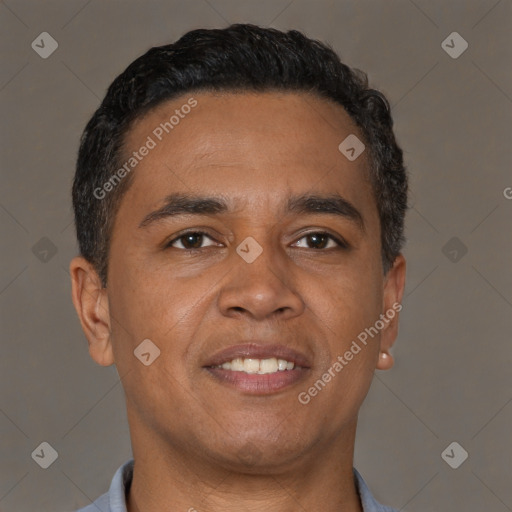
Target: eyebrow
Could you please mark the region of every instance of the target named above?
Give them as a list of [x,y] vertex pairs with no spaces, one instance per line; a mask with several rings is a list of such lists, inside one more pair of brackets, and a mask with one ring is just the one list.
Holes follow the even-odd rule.
[[336,215],[356,223],[363,232],[365,228],[363,217],[359,210],[350,202],[338,194],[331,194],[326,196],[322,195],[308,194],[291,197],[288,202],[288,211],[292,213],[301,214],[327,214]]
[[[166,197],[162,207],[146,215],[138,226],[142,228],[163,219],[183,215],[215,215],[228,212],[229,208],[225,199],[217,197],[197,196],[179,193],[175,193]],[[363,217],[357,208],[347,200],[338,194],[323,195],[313,194],[305,194],[288,198],[287,213],[304,214],[323,214],[336,215],[353,222],[363,231],[365,229]]]

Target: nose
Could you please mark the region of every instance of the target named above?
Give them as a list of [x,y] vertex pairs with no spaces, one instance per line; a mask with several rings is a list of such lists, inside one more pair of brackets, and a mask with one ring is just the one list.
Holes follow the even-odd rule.
[[227,274],[218,298],[218,305],[221,312],[224,316],[236,318],[237,317],[246,316],[256,320],[263,320],[275,317],[283,320],[301,315],[305,308],[304,301],[295,289],[292,263],[287,259],[285,254],[280,254],[278,250],[264,247],[262,252],[252,264],[246,261],[235,252],[231,257],[232,270]]

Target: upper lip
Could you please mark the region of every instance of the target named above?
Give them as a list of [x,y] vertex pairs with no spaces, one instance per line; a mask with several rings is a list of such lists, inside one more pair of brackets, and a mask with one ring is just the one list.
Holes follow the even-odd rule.
[[311,365],[310,361],[306,355],[288,346],[280,344],[266,344],[256,341],[252,341],[249,343],[239,344],[228,347],[217,352],[210,358],[206,361],[205,367],[218,366],[237,358],[269,359],[270,358],[283,359],[287,361],[292,362],[297,366],[305,368],[309,368]]

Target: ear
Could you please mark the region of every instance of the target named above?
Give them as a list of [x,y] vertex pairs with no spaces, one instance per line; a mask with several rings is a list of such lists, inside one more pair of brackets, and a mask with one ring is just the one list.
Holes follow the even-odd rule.
[[403,255],[399,254],[395,260],[392,267],[387,273],[385,277],[383,296],[383,313],[380,318],[386,323],[381,333],[379,359],[376,368],[382,370],[390,369],[393,365],[394,361],[392,356],[390,350],[398,334],[399,312],[402,308],[401,303],[405,286],[406,262]]
[[111,329],[107,289],[102,286],[101,279],[91,263],[82,257],[74,257],[70,264],[70,270],[72,285],[72,300],[80,320],[82,328],[88,341],[90,355],[94,361],[103,366],[108,366],[114,364],[114,359],[111,341]]

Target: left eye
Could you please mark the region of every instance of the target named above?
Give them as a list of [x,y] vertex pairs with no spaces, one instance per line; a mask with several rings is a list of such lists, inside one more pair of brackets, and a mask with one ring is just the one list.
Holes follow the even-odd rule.
[[[198,232],[190,232],[181,235],[169,242],[168,247],[172,247],[185,250],[198,249],[212,245],[216,245],[214,241],[206,233]],[[213,242],[207,245],[203,245],[203,243],[206,239]]]
[[[302,237],[299,241],[294,244],[294,246],[299,247],[311,248],[316,249],[327,249],[335,247],[346,247],[346,244],[327,233],[318,232],[320,233],[310,233]],[[301,245],[301,240],[305,240],[305,244],[303,241]]]

